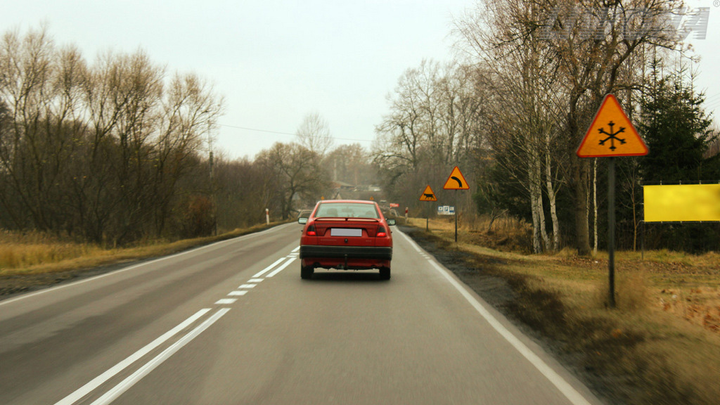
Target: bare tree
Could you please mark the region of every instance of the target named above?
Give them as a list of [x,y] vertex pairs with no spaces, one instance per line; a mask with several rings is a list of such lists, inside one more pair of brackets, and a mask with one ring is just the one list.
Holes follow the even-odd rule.
[[306,115],[296,132],[300,144],[304,146],[309,150],[317,154],[322,157],[330,150],[334,142],[329,129],[327,121],[317,112],[313,112]]
[[98,242],[124,243],[146,236],[162,236],[168,219],[181,220],[177,196],[178,186],[192,184],[184,180],[193,175],[191,168],[199,163],[198,152],[202,147],[203,135],[213,128],[222,109],[222,101],[207,84],[194,75],[178,75],[166,85],[165,69],[153,63],[145,53],[117,54],[107,52],[100,55],[94,65],[89,66],[73,45],[57,49],[45,29],[31,30],[24,35],[12,31],[5,34],[0,42],[0,68],[3,72],[0,88],[3,125],[0,129],[0,187],[1,225],[75,235]]
[[[551,120],[550,134],[559,134],[545,138],[548,145],[554,136],[558,153],[552,154],[556,162],[567,164],[569,169],[567,179],[574,193],[575,233],[578,252],[583,255],[590,254],[589,221],[590,163],[575,156],[574,151],[582,135],[581,131],[589,121],[604,95],[620,89],[629,89],[636,85],[633,81],[620,80],[620,72],[632,55],[638,54],[644,44],[669,47],[676,47],[677,39],[663,30],[658,30],[657,20],[680,2],[659,2],[655,0],[644,0],[605,2],[559,0],[524,3],[501,0],[485,4],[459,21],[458,30],[466,48],[470,49],[490,66],[497,66],[498,76],[512,78],[502,61],[510,61],[525,57],[527,61],[538,60],[536,67],[541,69],[536,81],[528,64],[516,63],[515,83],[522,83],[540,96],[541,92],[554,95],[531,105],[523,101],[523,106],[550,106]],[[634,18],[637,10],[642,10],[644,18]],[[549,196],[555,186],[546,185]],[[546,180],[552,178],[546,171]]]
[[281,214],[283,219],[287,219],[295,208],[296,200],[303,198],[313,200],[319,199],[321,191],[326,188],[327,180],[327,172],[320,167],[320,159],[316,153],[297,143],[286,144],[277,142],[272,148],[261,152],[256,159],[266,172],[270,174],[275,188],[274,198],[278,201]]

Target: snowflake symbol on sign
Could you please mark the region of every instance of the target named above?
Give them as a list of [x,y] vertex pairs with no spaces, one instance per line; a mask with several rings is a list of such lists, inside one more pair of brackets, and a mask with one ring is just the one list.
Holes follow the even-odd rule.
[[616,139],[621,144],[625,144],[626,142],[624,138],[619,138],[615,136],[619,134],[625,132],[626,127],[620,127],[617,132],[613,132],[613,128],[615,124],[612,120],[607,124],[610,128],[610,132],[605,132],[604,128],[597,129],[600,134],[608,135],[608,137],[599,141],[599,145],[604,145],[609,139],[611,143],[610,150],[614,151],[617,147],[613,144]]

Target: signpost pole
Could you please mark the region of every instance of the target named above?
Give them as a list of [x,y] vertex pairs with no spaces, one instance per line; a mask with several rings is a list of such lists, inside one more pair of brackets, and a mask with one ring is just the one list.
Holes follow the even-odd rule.
[[615,156],[646,156],[649,152],[648,147],[635,129],[614,95],[608,93],[604,98],[591,124],[576,151],[576,155],[580,158],[588,158],[609,157],[608,170],[608,243],[609,295],[608,305],[611,309],[616,307],[614,281],[615,215]]
[[457,243],[458,239],[457,234],[458,222],[458,218],[459,208],[458,204],[457,191],[459,190],[455,190],[455,215],[454,213],[455,219],[455,243]]
[[610,156],[608,166],[608,258],[609,280],[609,299],[608,303],[610,308],[615,308],[616,304],[615,302],[614,269],[614,255],[615,233],[615,158]]
[[426,232],[429,232],[429,218],[430,212],[429,214],[429,209],[426,209]]

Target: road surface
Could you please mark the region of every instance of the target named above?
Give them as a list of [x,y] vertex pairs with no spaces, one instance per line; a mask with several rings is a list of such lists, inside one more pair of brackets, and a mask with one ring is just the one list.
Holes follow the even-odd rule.
[[297,252],[301,226],[289,223],[272,229],[128,267],[96,277],[0,301],[0,404],[475,404],[596,404],[601,403],[579,382],[395,227],[392,280],[380,281],[376,272],[317,272],[313,280],[301,280]]

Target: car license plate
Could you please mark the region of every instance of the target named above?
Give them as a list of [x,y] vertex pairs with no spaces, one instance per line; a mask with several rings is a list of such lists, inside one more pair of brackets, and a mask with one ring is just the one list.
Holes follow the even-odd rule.
[[346,237],[361,237],[362,235],[362,229],[337,228],[332,228],[331,231],[331,236]]

